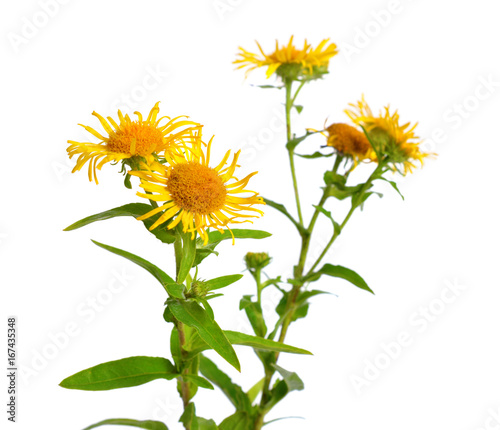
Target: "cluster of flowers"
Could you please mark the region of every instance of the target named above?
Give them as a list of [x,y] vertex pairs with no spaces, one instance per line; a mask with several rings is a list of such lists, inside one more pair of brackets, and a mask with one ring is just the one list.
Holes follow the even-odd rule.
[[111,116],[106,119],[97,113],[93,113],[99,120],[107,135],[102,135],[91,127],[82,125],[88,132],[99,139],[100,143],[67,141],[70,145],[67,150],[70,158],[78,156],[73,172],[78,171],[88,163],[89,180],[98,183],[97,172],[107,163],[122,163],[122,171],[126,176],[126,185],[131,175],[140,178],[140,186],[145,192],[137,192],[138,196],[149,199],[154,209],[137,219],[142,220],[162,212],[150,229],[156,228],[163,223],[170,230],[181,223],[184,232],[198,233],[205,243],[209,240],[207,231],[210,227],[220,231],[231,223],[240,223],[263,214],[252,205],[263,204],[263,200],[256,192],[245,189],[250,179],[257,171],[238,181],[234,174],[236,169],[239,152],[233,155],[232,161],[228,163],[231,153],[227,152],[220,163],[215,167],[210,167],[210,151],[213,138],[207,143],[203,142],[201,134],[202,126],[181,116],[175,118],[159,117],[159,101],[151,110],[146,120],[138,111],[135,122],[118,110],[119,124]]
[[[410,123],[400,124],[400,118],[397,110],[391,113],[388,105],[385,109],[375,116],[363,97],[357,104],[352,104],[345,112],[352,121],[354,126],[343,123],[334,123],[325,128],[328,146],[333,148],[342,155],[352,158],[354,162],[354,166],[360,162],[385,162],[392,170],[397,171],[404,175],[416,167],[415,161],[422,164],[424,158],[434,154],[420,152],[419,146],[421,142],[414,132],[417,124],[411,125]],[[264,53],[261,46],[257,43],[260,54],[252,53],[240,47],[239,57],[234,63],[240,68],[247,68],[247,73],[259,67],[267,67],[266,74],[268,78],[275,74],[284,82],[289,81],[297,81],[302,82],[319,79],[328,71],[329,60],[338,53],[336,45],[325,38],[315,49],[306,40],[302,49],[297,49],[293,44],[293,37],[291,37],[288,44],[280,47],[277,41],[275,51],[269,54]]]

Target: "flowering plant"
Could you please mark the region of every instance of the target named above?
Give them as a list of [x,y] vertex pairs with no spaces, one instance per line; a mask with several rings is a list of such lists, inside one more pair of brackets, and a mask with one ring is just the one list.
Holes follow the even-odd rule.
[[[148,231],[167,246],[174,246],[176,276],[133,253],[94,241],[99,247],[127,259],[148,271],[165,290],[164,321],[171,325],[170,346],[171,358],[135,356],[96,365],[66,378],[60,385],[65,388],[97,391],[137,386],[156,379],[174,380],[184,408],[180,421],[186,430],[257,430],[271,422],[265,420],[270,411],[292,391],[304,389],[304,385],[297,373],[278,365],[281,353],[310,355],[309,351],[284,343],[292,323],[307,316],[311,298],[328,292],[310,286],[328,277],[342,279],[363,290],[373,293],[364,278],[351,269],[322,261],[352,216],[375,192],[373,188],[376,181],[386,181],[399,193],[396,183],[387,178],[388,173],[406,175],[429,155],[420,151],[418,138],[414,133],[416,125],[400,124],[399,114],[388,107],[378,115],[373,114],[364,98],[345,111],[353,124],[333,123],[319,131],[310,129],[298,136],[292,131],[291,112],[294,108],[300,113],[303,107],[296,104],[299,93],[306,84],[324,77],[328,72],[329,62],[338,52],[335,44],[324,39],[315,49],[306,41],[301,49],[297,49],[291,37],[288,43],[267,55],[258,44],[260,54],[255,54],[241,48],[236,66],[250,71],[267,66],[266,77],[276,77],[276,84],[262,86],[285,91],[286,134],[285,147],[289,161],[296,207],[295,214],[283,205],[247,188],[254,172],[241,179],[236,178],[239,152],[232,156],[229,150],[218,164],[212,164],[210,156],[213,138],[207,142],[202,138],[202,125],[183,116],[159,118],[159,103],[153,107],[146,119],[138,111],[136,121],[118,110],[118,121],[95,114],[105,132],[101,133],[90,127],[84,126],[100,143],[69,141],[69,157],[77,156],[74,172],[88,164],[89,180],[97,182],[97,172],[107,163],[120,164],[125,186],[132,189],[134,181],[140,181],[137,195],[143,201],[128,204],[87,217],[69,226],[65,230],[74,230],[98,221],[127,216],[142,222]],[[266,275],[273,261],[267,252],[247,252],[244,263],[256,285],[256,294],[242,296],[239,307],[246,315],[254,333],[250,334],[221,329],[209,301],[224,295],[217,291],[236,283],[243,275],[226,273],[209,280],[201,278],[206,258],[219,252],[215,249],[222,241],[231,239],[234,245],[240,239],[264,239],[271,234],[257,229],[235,228],[235,224],[251,222],[263,215],[264,204],[278,211],[288,220],[300,239],[301,247],[290,278]],[[309,220],[304,215],[295,160],[298,155],[313,163],[319,158],[333,158],[332,167],[323,173],[322,194]],[[246,392],[205,355],[204,351],[212,349],[237,370],[242,368],[232,345],[244,345],[253,349],[263,366],[263,373]],[[213,389],[219,387],[235,408],[235,412],[217,424],[213,419],[197,416],[194,397],[199,389]],[[307,265],[311,240],[320,215],[331,221],[331,237],[313,264]],[[104,420],[86,429],[111,424],[159,430],[168,429],[163,422],[117,418]],[[263,313],[262,298],[268,288],[275,288],[282,295],[272,319]],[[296,152],[309,137],[318,132],[324,135],[325,143],[313,153],[305,154]],[[361,162],[374,167],[364,182],[352,183],[351,173]],[[350,208],[344,215],[326,208],[336,200],[350,201]]]

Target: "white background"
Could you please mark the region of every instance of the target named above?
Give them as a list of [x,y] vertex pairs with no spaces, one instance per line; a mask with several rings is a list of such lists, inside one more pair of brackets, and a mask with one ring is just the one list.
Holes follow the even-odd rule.
[[[91,244],[90,238],[135,252],[172,272],[172,252],[146,233],[132,218],[107,221],[71,233],[62,228],[88,215],[139,199],[124,189],[116,168],[104,166],[99,187],[87,180],[86,171],[70,174],[73,163],[66,160],[66,141],[88,139],[77,123],[99,126],[91,111],[115,117],[117,108],[146,113],[161,99],[161,113],[172,116],[186,114],[205,125],[205,137],[215,134],[214,163],[228,149],[242,149],[240,177],[258,169],[252,188],[293,208],[283,131],[281,93],[250,86],[269,83],[259,71],[246,80],[231,64],[240,45],[255,51],[254,39],[271,51],[276,38],[285,43],[292,33],[300,45],[305,37],[315,45],[328,36],[342,51],[331,61],[328,77],[305,88],[298,101],[306,107],[294,121],[298,135],[307,127],[322,128],[324,121],[347,121],[343,109],[364,94],[375,111],[388,103],[399,109],[403,121],[419,121],[418,134],[428,138],[426,146],[440,155],[414,174],[396,180],[406,199],[402,200],[386,183],[378,185],[385,198],[370,198],[363,213],[356,213],[327,260],[357,270],[377,293],[374,297],[340,280],[324,279],[315,286],[338,294],[313,299],[309,317],[293,326],[287,342],[311,350],[315,356],[283,356],[282,366],[299,374],[307,385],[304,392],[293,392],[269,417],[304,416],[270,425],[276,430],[301,428],[422,430],[497,428],[500,383],[498,249],[498,116],[500,105],[500,76],[498,10],[496,1],[273,1],[122,1],[73,0],[43,8],[43,1],[11,2],[2,6],[1,116],[2,120],[0,249],[3,325],[8,315],[18,316],[19,361],[25,371],[19,382],[18,429],[79,429],[104,418],[162,419],[174,430],[182,408],[172,382],[160,380],[136,388],[98,393],[63,390],[57,384],[68,375],[101,362],[136,355],[168,355],[169,326],[162,321],[164,291],[145,271]],[[268,251],[275,257],[269,275],[286,274],[297,259],[298,243],[290,224],[270,208],[254,226],[275,233],[266,241],[240,241],[220,247],[221,257],[207,259],[201,275],[206,278],[243,271],[242,258],[247,251]],[[239,296],[254,293],[249,275],[227,291],[227,297],[213,302],[218,320],[224,329],[249,330],[237,306]],[[298,162],[303,204],[308,214],[319,197],[322,173],[331,162]],[[221,393],[201,390],[196,398],[199,415],[219,421],[233,411]],[[220,366],[247,390],[261,375],[261,367],[251,351],[238,348],[244,372],[240,375],[219,359]],[[312,247],[316,254],[331,228],[323,221]],[[304,152],[315,152],[323,141],[320,137],[303,143]],[[408,333],[406,347],[393,346],[402,332]],[[387,360],[383,346],[392,345],[394,358]],[[356,389],[353,378],[372,378]],[[265,299],[268,308],[277,297],[269,291]],[[430,307],[429,322],[419,312]],[[346,207],[329,207],[336,216]],[[361,168],[356,173],[360,179],[367,171]]]

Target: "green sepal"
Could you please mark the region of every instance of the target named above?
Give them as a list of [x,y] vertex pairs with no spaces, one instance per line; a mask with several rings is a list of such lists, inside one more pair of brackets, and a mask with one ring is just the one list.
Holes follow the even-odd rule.
[[[133,203],[122,206],[96,214],[87,217],[80,220],[65,228],[64,231],[71,231],[85,226],[97,221],[105,220],[117,217],[130,216],[136,218],[147,213],[153,209],[150,205],[143,203]],[[175,242],[175,235],[172,231],[160,226],[152,230],[148,229],[154,224],[161,214],[157,214],[142,221],[145,227],[162,242],[170,244]]]
[[240,364],[233,348],[226,336],[219,326],[197,302],[193,301],[183,301],[172,299],[168,301],[168,306],[173,314],[178,320],[187,325],[196,329],[200,337],[223,358],[240,371]]
[[211,360],[204,356],[200,355],[200,372],[210,381],[221,389],[221,390],[231,402],[237,410],[243,410],[249,412],[251,411],[251,403],[248,397],[241,387],[231,381],[231,378],[217,367]]
[[374,294],[362,277],[358,274],[352,270],[338,265],[325,264],[320,270],[316,272],[304,277],[303,280],[305,282],[312,282],[318,280],[322,275],[326,275],[339,278],[346,280],[351,283],[357,287],[367,291]]
[[91,391],[99,391],[138,386],[156,379],[164,379],[171,380],[178,376],[177,368],[168,360],[161,357],[153,357],[137,356],[103,363],[81,371],[63,380],[59,385],[64,388]]
[[104,420],[92,425],[85,428],[82,430],[90,430],[101,426],[108,425],[119,425],[123,426],[136,427],[149,430],[168,430],[168,428],[163,422],[149,420],[143,421],[134,420],[132,419],[117,418],[115,419],[108,419]]

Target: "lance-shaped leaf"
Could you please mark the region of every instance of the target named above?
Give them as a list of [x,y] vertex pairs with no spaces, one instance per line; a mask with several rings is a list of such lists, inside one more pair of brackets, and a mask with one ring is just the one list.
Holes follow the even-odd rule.
[[306,232],[306,229],[299,224],[287,210],[285,206],[283,204],[277,203],[273,201],[266,198],[264,198],[265,203],[270,206],[277,210],[286,216],[294,225],[301,234]]
[[243,411],[239,411],[234,414],[228,417],[222,421],[219,425],[219,430],[252,430],[252,425],[250,417],[248,413]]
[[215,422],[211,419],[206,419],[201,417],[197,417],[198,425],[198,430],[217,430],[219,429]]
[[136,255],[120,249],[100,243],[92,239],[93,243],[102,248],[108,251],[123,257],[133,262],[146,270],[156,278],[170,295],[177,298],[182,298],[183,296],[182,289],[175,282],[175,281],[162,270],[148,261]]
[[[266,351],[290,353],[312,355],[312,353],[306,350],[278,342],[272,340],[237,332],[225,330],[224,333],[229,342],[234,345],[248,346],[258,351]],[[188,352],[188,358],[191,358],[204,351],[212,348],[202,338],[193,336],[189,344],[185,346],[185,347]]]
[[138,386],[156,379],[165,379],[170,380],[178,376],[175,366],[167,359],[160,357],[153,357],[137,356],[103,363],[85,370],[79,372],[63,380],[59,385],[64,388],[94,391],[99,391]]
[[325,264],[320,270],[305,277],[303,281],[312,282],[318,280],[322,275],[326,275],[343,279],[348,281],[357,287],[367,291],[374,294],[362,277],[358,274],[352,270],[338,265]]
[[198,375],[182,374],[181,378],[187,382],[191,382],[202,388],[213,390],[214,390],[214,388],[212,384],[206,379]]
[[239,309],[244,310],[247,316],[256,335],[263,338],[267,332],[267,327],[264,319],[261,305],[257,302],[252,301],[250,295],[244,295],[240,302]]
[[219,326],[210,316],[204,308],[194,301],[174,300],[168,300],[168,306],[173,315],[180,321],[185,324],[196,329],[200,337],[213,349],[238,370],[240,370],[240,364],[233,348],[226,336]]
[[118,418],[114,419],[110,419],[104,420],[92,425],[87,427],[82,430],[90,430],[101,426],[108,425],[118,425],[125,426],[136,427],[149,430],[168,430],[168,428],[163,422],[149,420],[145,421],[140,421],[131,419]]
[[325,154],[324,154],[318,151],[317,151],[312,154],[296,154],[296,155],[307,159],[326,158],[330,157],[335,154],[333,152]]
[[246,393],[238,385],[233,383],[229,376],[219,369],[211,360],[204,356],[200,356],[200,372],[213,383],[218,386],[235,407],[238,410],[243,410],[249,412],[251,411],[251,403]]
[[177,268],[177,283],[182,284],[193,266],[196,255],[196,240],[192,239],[192,234],[187,232],[182,232],[181,226],[177,226],[177,240],[175,244],[175,248]]
[[[64,229],[64,231],[71,231],[85,226],[97,221],[105,220],[117,217],[128,216],[136,218],[147,213],[153,209],[150,205],[143,203],[132,203],[96,214],[90,216],[82,219]],[[160,226],[151,231],[160,241],[170,244],[175,242],[175,236],[172,231]],[[162,213],[153,216],[143,221],[144,226],[149,230],[149,229]]]
[[209,280],[204,282],[204,285],[207,289],[207,291],[223,288],[235,282],[236,282],[244,276],[241,274],[236,274],[234,275],[229,275],[216,278]]
[[[208,233],[208,241],[206,246],[200,238],[197,241],[196,257],[193,266],[200,264],[205,258],[211,254],[219,254],[214,250],[218,244],[219,245],[221,241],[234,238],[228,230],[224,230],[222,233],[216,230]],[[231,229],[235,239],[263,239],[271,236],[271,234],[265,231],[248,229]]]
[[287,385],[289,391],[299,390],[299,391],[304,389],[304,383],[297,374],[298,373],[288,371],[285,369],[275,364],[271,365],[280,373],[284,380]]

